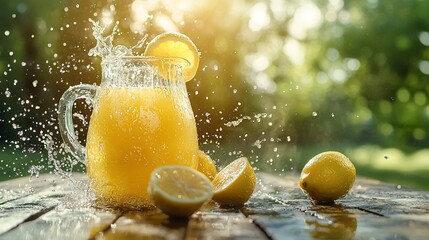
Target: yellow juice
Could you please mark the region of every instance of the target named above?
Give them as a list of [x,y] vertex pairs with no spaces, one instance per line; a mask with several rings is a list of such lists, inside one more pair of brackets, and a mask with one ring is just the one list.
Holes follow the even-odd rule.
[[159,166],[172,164],[189,166],[195,168],[197,167],[196,155],[198,151],[198,143],[196,125],[192,110],[185,90],[173,87],[108,87],[100,88],[96,98],[88,132],[86,149],[87,153],[87,172],[91,181],[91,185],[99,199],[111,205],[140,207],[149,205],[147,191],[149,177],[152,171]]

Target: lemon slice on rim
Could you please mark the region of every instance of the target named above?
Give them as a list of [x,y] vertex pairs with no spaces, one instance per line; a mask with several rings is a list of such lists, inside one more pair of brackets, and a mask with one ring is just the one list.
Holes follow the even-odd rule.
[[193,79],[197,71],[199,63],[199,54],[196,46],[189,37],[183,34],[175,32],[167,32],[157,36],[152,40],[148,44],[144,53],[145,56],[166,57],[173,57],[182,58],[188,61],[189,65],[184,67],[183,71],[183,75],[186,82]]
[[153,171],[150,177],[150,183],[148,188],[148,192],[155,206],[157,206],[161,211],[170,216],[177,217],[186,217],[191,215],[196,211],[208,200],[212,198],[212,185],[209,179],[204,175],[196,170],[185,166],[171,165],[167,165],[158,168]]
[[255,185],[256,181],[256,175],[247,158],[243,157],[234,161],[218,173],[213,181],[213,192],[214,190],[213,200],[217,202],[223,206],[240,206],[247,202],[254,190]]

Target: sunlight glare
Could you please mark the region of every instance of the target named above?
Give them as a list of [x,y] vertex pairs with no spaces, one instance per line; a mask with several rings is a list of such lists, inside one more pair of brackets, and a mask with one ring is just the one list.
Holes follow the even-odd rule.
[[106,26],[107,26],[113,23],[113,16],[115,12],[115,8],[114,5],[110,5],[110,7],[108,8],[103,9],[102,12],[101,20],[103,25]]
[[249,13],[250,17],[248,25],[250,30],[256,32],[261,30],[265,27],[269,25],[271,20],[269,15],[268,12],[268,8],[266,4],[262,2],[260,2],[256,4],[251,8]]
[[287,3],[286,1],[280,0],[271,0],[270,8],[272,12],[274,18],[279,22],[285,21],[286,17],[292,14],[293,13],[292,10],[294,8],[288,8],[286,7]]
[[341,68],[334,67],[330,72],[331,78],[331,79],[338,83],[344,83],[347,79],[347,73]]
[[131,8],[132,23],[130,25],[131,30],[135,32],[143,33],[147,30],[148,24],[151,20],[154,20],[154,24],[159,27],[165,31],[178,31],[178,26],[185,24],[184,18],[187,13],[191,11],[196,11],[204,4],[208,1],[201,1],[195,2],[191,0],[155,0],[151,1],[141,0],[134,0],[130,6]]
[[296,65],[300,65],[304,63],[304,60],[305,50],[301,44],[297,41],[294,39],[290,38],[286,40],[285,43],[283,47],[283,52],[287,57],[288,55],[289,60]]
[[258,89],[270,94],[272,94],[276,91],[277,87],[276,83],[265,73],[264,72],[261,72],[257,73],[254,80],[256,85]]
[[267,56],[260,54],[250,54],[246,56],[245,57],[245,61],[248,66],[251,67],[254,72],[261,72],[265,70],[269,67],[270,63],[270,61],[267,57]]
[[299,39],[303,39],[307,37],[308,31],[312,29],[317,28],[321,25],[322,21],[322,16],[321,12],[316,5],[310,3],[302,6],[297,9],[289,25],[289,30],[291,35]]
[[163,29],[163,31],[178,31],[178,28],[174,22],[168,16],[161,14],[160,14],[155,17],[155,21],[156,25]]
[[134,32],[143,33],[145,30],[145,23],[153,17],[149,12],[155,9],[154,1],[150,3],[145,1],[139,0],[135,0],[131,5],[131,16],[133,21],[132,22],[130,26],[131,30]]

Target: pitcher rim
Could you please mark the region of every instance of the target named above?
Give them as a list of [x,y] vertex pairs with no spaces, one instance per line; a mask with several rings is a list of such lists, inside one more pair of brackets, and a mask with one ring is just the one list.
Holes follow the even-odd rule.
[[127,61],[127,60],[134,61],[150,62],[161,61],[165,61],[165,62],[174,64],[175,63],[181,64],[183,67],[187,67],[191,65],[189,61],[187,59],[179,57],[168,57],[148,56],[130,56],[126,55],[128,56],[110,56],[103,58],[102,63],[114,63],[118,61],[118,60],[122,60]]

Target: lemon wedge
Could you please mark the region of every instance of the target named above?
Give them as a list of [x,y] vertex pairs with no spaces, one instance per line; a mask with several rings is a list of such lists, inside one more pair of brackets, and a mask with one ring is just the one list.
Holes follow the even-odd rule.
[[166,57],[171,57],[182,58],[188,61],[189,65],[184,67],[183,74],[185,81],[189,81],[193,79],[197,71],[199,63],[199,54],[196,46],[189,37],[183,34],[175,32],[167,32],[157,36],[152,40],[148,44],[144,53],[145,56]]
[[231,163],[217,174],[213,181],[213,193],[214,191],[213,200],[223,206],[240,206],[247,202],[251,196],[254,190],[256,181],[256,176],[254,171],[247,158],[243,157],[236,160]]
[[150,183],[148,188],[148,192],[155,206],[157,206],[161,211],[170,216],[175,217],[188,217],[198,210],[204,203],[212,197],[212,184],[206,176],[196,170],[185,166],[171,165],[167,165],[155,169],[151,174],[150,179]]
[[199,171],[205,175],[209,180],[213,180],[215,177],[217,173],[216,165],[209,155],[200,150],[197,155],[198,161],[198,171]]

